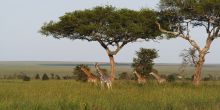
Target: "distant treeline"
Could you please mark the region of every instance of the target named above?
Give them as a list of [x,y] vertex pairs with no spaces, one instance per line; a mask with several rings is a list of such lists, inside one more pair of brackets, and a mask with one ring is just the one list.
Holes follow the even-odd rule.
[[[41,64],[39,65],[46,66],[76,66],[80,64]],[[131,63],[116,63],[117,66],[131,66]],[[103,63],[99,65],[103,66],[110,66],[110,64],[108,63]],[[88,67],[94,66],[94,64],[88,63],[84,63],[84,64],[90,66]]]
[[[64,64],[60,63],[56,63],[58,64],[40,64],[38,65],[47,66],[75,66],[80,65],[76,63],[72,64],[68,63],[69,64],[62,63]],[[159,66],[164,66],[173,65],[177,65],[178,66],[182,64],[174,63],[157,63],[154,65]],[[131,63],[116,63],[117,66],[130,66],[133,64]],[[219,67],[220,65],[220,64],[205,64],[204,67]],[[94,64],[92,63],[81,63],[79,64],[84,64],[89,66],[90,67],[94,66]],[[110,66],[110,64],[108,63],[100,63],[101,66]]]

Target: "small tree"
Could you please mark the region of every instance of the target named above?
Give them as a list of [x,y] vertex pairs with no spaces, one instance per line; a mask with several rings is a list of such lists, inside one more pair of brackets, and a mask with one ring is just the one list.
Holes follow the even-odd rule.
[[50,73],[51,77],[51,79],[55,79],[54,78],[55,75],[52,73]]
[[24,75],[22,79],[24,81],[30,81],[31,79],[29,76],[25,75]]
[[55,79],[60,80],[61,79],[59,75],[55,75]]
[[83,64],[79,64],[81,65],[77,65],[74,69],[73,74],[76,76],[76,80],[79,80],[84,82],[87,81],[87,76],[86,75],[81,69],[82,66],[89,70],[90,70],[88,66]]
[[128,73],[126,72],[121,72],[123,73],[119,74],[119,80],[130,80],[131,79]]
[[40,79],[40,75],[38,74],[36,74],[35,79],[38,79],[36,80]]
[[150,73],[154,64],[153,61],[155,58],[159,57],[157,52],[158,51],[154,49],[150,49],[140,48],[140,50],[136,52],[137,57],[135,58],[133,58],[133,62],[132,67],[136,69],[142,74],[146,76],[150,74],[147,73]]
[[190,49],[185,49],[180,53],[180,57],[182,57],[182,62],[178,70],[179,70],[179,74],[183,74],[184,73],[186,68],[188,65],[195,66],[196,66],[196,62],[198,61],[198,56],[199,56],[195,48],[188,48]]
[[45,72],[42,77],[42,80],[49,80],[49,78],[47,74]]
[[184,49],[180,55],[181,58],[182,56],[182,61],[183,59],[182,64],[188,64],[194,66],[196,66],[196,62],[198,61],[198,54],[195,48],[191,48],[187,49]]

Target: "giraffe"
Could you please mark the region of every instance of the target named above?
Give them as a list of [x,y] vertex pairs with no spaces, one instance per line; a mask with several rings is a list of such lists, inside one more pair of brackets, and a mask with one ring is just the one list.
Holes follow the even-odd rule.
[[87,77],[87,81],[95,84],[96,86],[97,84],[97,80],[96,76],[91,73],[88,69],[82,66],[81,69],[86,75]]
[[95,65],[95,67],[100,76],[101,87],[103,88],[105,84],[106,84],[106,85],[108,89],[112,89],[112,84],[111,77],[110,77],[106,75],[104,75],[103,71],[101,69],[98,64],[97,62]]
[[165,80],[167,79],[162,78],[158,73],[157,70],[153,69],[152,72],[149,73],[149,74],[154,76],[159,84],[161,84],[167,81]]
[[138,80],[139,85],[140,84],[142,84],[146,83],[146,78],[139,73],[138,73],[136,69],[133,73],[137,76]]

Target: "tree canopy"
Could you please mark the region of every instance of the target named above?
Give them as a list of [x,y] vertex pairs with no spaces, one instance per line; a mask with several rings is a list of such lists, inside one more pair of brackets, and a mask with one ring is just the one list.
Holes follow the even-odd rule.
[[136,52],[137,57],[133,58],[133,61],[132,66],[138,71],[142,74],[145,75],[149,75],[149,74],[152,70],[154,64],[153,61],[155,58],[159,57],[158,54],[157,50],[153,49],[149,49],[141,48],[139,49],[141,50],[137,51]]
[[[217,38],[220,37],[220,0],[160,0],[160,10],[158,18],[158,22],[155,23],[158,25],[160,31],[164,33],[170,37],[178,37],[182,38],[190,43],[190,44],[195,50],[198,54],[198,59],[195,63],[194,84],[198,86],[201,79],[201,74],[203,65],[205,61],[205,57],[209,50],[213,41]],[[205,46],[203,47],[200,46],[197,41],[193,39],[190,30],[196,27],[204,27],[206,34],[207,32],[207,37],[205,42]],[[203,35],[198,35],[201,36],[205,36]]]
[[104,7],[96,7],[92,9],[80,10],[67,13],[63,16],[60,17],[59,21],[50,21],[49,23],[45,23],[42,27],[40,31],[42,34],[47,36],[51,35],[56,38],[67,38],[73,40],[78,39],[90,41],[96,41],[100,43],[104,48],[108,48],[108,46],[114,46],[119,47],[115,51],[111,51],[111,54],[116,54],[119,50],[122,47],[127,43],[136,41],[138,39],[144,39],[148,40],[150,39],[154,39],[160,35],[156,25],[155,26],[156,15],[153,10],[144,9],[137,11],[132,10],[128,9],[117,9],[110,6]]
[[160,3],[160,10],[161,8],[159,20],[161,22],[166,22],[169,26],[169,28],[165,28],[173,31],[178,31],[178,33],[169,33],[172,34],[178,35],[182,34],[186,34],[185,35],[189,34],[189,25],[191,25],[194,27],[198,26],[202,26],[205,27],[207,33],[213,33],[212,37],[215,38],[220,37],[219,31],[220,23],[220,0],[161,0]]

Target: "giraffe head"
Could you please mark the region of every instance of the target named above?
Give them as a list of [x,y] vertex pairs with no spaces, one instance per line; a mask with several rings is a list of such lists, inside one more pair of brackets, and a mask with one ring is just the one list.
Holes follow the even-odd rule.
[[79,69],[84,70],[89,70],[84,66],[86,65],[83,65],[79,67],[81,68]]
[[148,74],[152,75],[155,73],[151,72]]
[[138,72],[135,70],[134,69],[133,74],[136,74]]
[[95,66],[99,66],[99,65],[96,61]]

